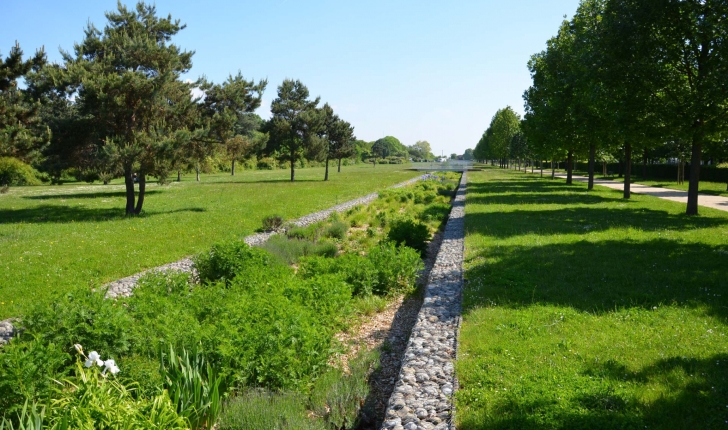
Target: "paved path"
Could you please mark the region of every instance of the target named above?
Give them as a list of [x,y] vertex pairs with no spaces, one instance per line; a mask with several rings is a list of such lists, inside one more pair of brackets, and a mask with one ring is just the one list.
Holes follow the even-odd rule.
[[[688,193],[685,191],[675,190],[667,188],[653,187],[632,183],[630,188],[632,193],[643,194],[653,196],[664,199],[687,204],[687,197]],[[728,211],[728,197],[699,194],[698,204],[702,206],[724,211]],[[594,184],[618,190],[623,190],[624,183],[606,179],[595,179]],[[588,177],[576,175],[573,175],[573,180],[584,182],[588,182]],[[567,176],[565,173],[558,173],[554,176],[564,178]]]

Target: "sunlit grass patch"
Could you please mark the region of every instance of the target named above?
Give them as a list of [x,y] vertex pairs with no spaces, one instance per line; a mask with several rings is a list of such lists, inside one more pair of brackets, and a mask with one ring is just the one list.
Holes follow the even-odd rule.
[[457,371],[461,386],[457,393],[458,429],[518,428],[724,428],[728,415],[728,295],[725,269],[728,265],[728,213],[701,208],[701,217],[686,217],[683,205],[637,194],[629,201],[622,200],[620,192],[599,188],[587,193],[585,184],[565,185],[562,180],[541,179],[521,173],[493,169],[469,174],[466,214],[466,287]]

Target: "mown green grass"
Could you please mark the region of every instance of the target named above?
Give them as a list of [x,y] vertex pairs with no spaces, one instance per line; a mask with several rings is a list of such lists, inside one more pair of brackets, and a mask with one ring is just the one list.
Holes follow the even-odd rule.
[[581,428],[586,429],[725,428],[728,414],[728,213],[701,207],[700,217],[686,217],[683,205],[639,194],[623,201],[620,191],[598,187],[590,193],[581,182],[568,187],[562,180],[541,179],[530,174],[491,169],[469,174],[466,214],[466,284],[457,371],[461,387],[456,396],[459,429]]
[[168,186],[148,185],[143,215],[127,219],[123,212],[125,201],[123,185],[117,182],[110,185],[69,184],[60,186],[10,188],[10,193],[0,195],[0,319],[23,314],[30,304],[49,300],[54,293],[69,291],[76,286],[95,286],[208,249],[213,242],[248,235],[261,226],[263,217],[277,213],[289,220],[352,199],[414,177],[418,172],[407,171],[403,165],[379,165],[374,168],[370,166],[345,166],[341,173],[331,172],[329,182],[323,182],[323,168],[297,169],[295,183],[289,183],[289,171],[243,171],[233,177],[227,174],[203,175],[199,184],[190,176]]

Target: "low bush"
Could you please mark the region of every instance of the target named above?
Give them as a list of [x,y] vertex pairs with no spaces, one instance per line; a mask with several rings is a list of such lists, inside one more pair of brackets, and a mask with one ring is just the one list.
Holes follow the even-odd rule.
[[335,244],[323,241],[319,242],[314,242],[309,240],[289,239],[283,236],[274,236],[265,243],[261,247],[277,257],[283,262],[287,264],[296,264],[302,256],[319,255],[329,257],[334,257],[338,250]]
[[328,430],[323,423],[309,418],[307,408],[308,402],[306,397],[299,393],[292,392],[276,393],[261,389],[247,390],[241,395],[230,400],[226,403],[219,424],[219,430],[252,430],[265,429],[288,430]]
[[284,221],[283,217],[276,215],[272,215],[264,218],[262,222],[262,229],[265,231],[275,231],[280,229],[283,225]]
[[379,362],[379,357],[376,351],[365,351],[349,362],[349,375],[337,368],[332,368],[316,380],[311,391],[310,399],[311,407],[315,415],[326,423],[326,428],[333,430],[352,430],[357,428],[359,411],[364,404],[369,391],[367,379],[375,363]]
[[397,246],[392,242],[386,242],[373,248],[370,252],[367,257],[372,264],[377,268],[378,274],[378,280],[374,292],[377,294],[389,295],[388,294],[408,292],[414,288],[418,273],[424,266],[422,261],[417,251],[411,248],[402,245]]
[[393,242],[385,242],[371,249],[369,254],[365,256],[353,254],[345,254],[335,259],[307,258],[300,261],[299,273],[303,278],[307,278],[322,274],[338,274],[353,287],[353,293],[357,296],[368,296],[372,294],[385,295],[413,290],[417,275],[423,264],[416,250],[402,246],[397,247]]
[[402,244],[416,250],[423,256],[426,254],[428,242],[431,237],[428,226],[422,223],[409,219],[400,219],[391,223],[389,231],[387,235],[387,239],[398,244]]
[[25,316],[20,324],[23,339],[37,339],[49,344],[58,345],[65,353],[73,352],[73,345],[77,343],[93,345],[103,354],[110,353],[123,354],[129,351],[132,345],[129,328],[133,325],[133,321],[123,306],[113,300],[105,300],[103,292],[95,292],[84,288],[57,298],[49,304],[38,305]]
[[62,351],[60,347],[52,343],[48,343],[35,339],[23,342],[16,338],[12,340],[0,349],[0,410],[7,415],[12,416],[23,408],[27,399],[46,404],[50,401],[53,384],[53,380],[59,380],[65,377],[67,373],[66,367],[71,359],[70,355]]
[[257,169],[262,170],[273,170],[277,168],[277,161],[273,158],[260,158],[262,159],[258,159],[256,165]]
[[344,239],[348,231],[349,227],[346,223],[339,221],[334,222],[325,229],[323,235],[326,237],[340,239]]
[[313,225],[315,226],[301,227],[294,227],[286,231],[286,237],[293,239],[298,239],[313,240],[317,239],[317,227],[319,226]]
[[12,186],[29,185],[39,185],[42,183],[38,177],[38,172],[29,165],[17,159],[9,157],[0,157],[0,186],[8,185]]
[[[273,262],[272,256],[268,253],[258,248],[251,247],[243,241],[230,241],[211,246],[210,251],[199,254],[193,259],[199,277],[202,282],[213,282],[221,280],[228,282],[235,278],[240,272],[271,266]],[[174,282],[170,283],[169,287],[179,287],[187,284],[182,279],[178,279]]]

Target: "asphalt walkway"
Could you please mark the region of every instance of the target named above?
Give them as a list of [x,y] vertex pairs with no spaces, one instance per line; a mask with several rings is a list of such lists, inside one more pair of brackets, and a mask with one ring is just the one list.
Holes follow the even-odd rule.
[[[643,194],[686,204],[688,195],[687,191],[683,191],[657,187],[653,187],[632,183],[630,188],[632,193]],[[698,205],[724,211],[728,211],[728,197],[699,194]],[[624,186],[623,182],[617,182],[607,179],[600,179],[594,178],[594,184],[618,190],[623,190]],[[576,175],[573,175],[573,180],[583,182],[588,182],[588,177]],[[566,178],[566,173],[557,173],[555,176],[562,178]]]

